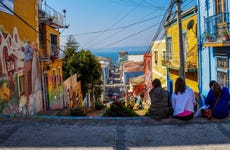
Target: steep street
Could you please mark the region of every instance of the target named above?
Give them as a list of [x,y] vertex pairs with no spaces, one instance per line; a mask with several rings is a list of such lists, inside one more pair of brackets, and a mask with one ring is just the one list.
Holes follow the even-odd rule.
[[159,121],[158,122],[149,118],[90,118],[74,118],[58,118],[48,119],[42,118],[38,119],[7,119],[1,118],[0,124],[1,128],[0,133],[0,149],[8,150],[9,149],[76,149],[80,149],[84,150],[88,149],[129,150],[151,149],[158,150],[189,150],[193,149],[200,150],[212,150],[216,149],[221,150],[230,150],[230,131],[229,127],[230,125],[229,120],[216,120],[208,121],[205,119],[200,119],[184,122],[172,119]]

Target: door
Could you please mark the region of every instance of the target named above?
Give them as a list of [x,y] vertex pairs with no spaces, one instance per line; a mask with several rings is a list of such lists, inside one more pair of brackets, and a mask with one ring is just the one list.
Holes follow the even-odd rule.
[[48,86],[48,75],[46,74],[44,74],[44,87],[45,101],[45,110],[49,110],[50,108],[49,99]]

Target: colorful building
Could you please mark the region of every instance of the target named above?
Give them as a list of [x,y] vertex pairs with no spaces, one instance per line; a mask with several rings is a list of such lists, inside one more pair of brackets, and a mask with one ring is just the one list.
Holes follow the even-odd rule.
[[144,68],[143,66],[143,62],[124,62],[122,65],[122,80],[124,85],[129,85],[129,79],[132,78],[139,76],[140,76],[144,75],[143,68]]
[[39,34],[40,32],[39,39],[39,45],[41,52],[40,56],[41,58],[41,70],[43,83],[44,95],[44,110],[54,109],[58,109],[63,108],[63,101],[64,101],[63,97],[62,74],[62,61],[60,53],[61,52],[60,45],[60,33],[58,29],[66,27],[64,22],[65,18],[65,10],[63,11],[64,15],[61,14],[51,7],[45,2],[42,3],[42,2],[38,4],[38,14]]
[[[197,41],[197,7],[192,7],[182,13],[182,28],[184,55],[185,73],[186,85],[193,89],[193,90],[197,95],[198,91],[198,62]],[[166,41],[166,52],[163,57],[163,65],[167,66],[168,88],[172,93],[174,85],[174,84],[176,80],[179,76],[180,62],[180,53],[178,45],[178,29],[177,18],[174,18],[169,21],[165,23]]]
[[214,1],[208,0],[204,1],[202,0],[198,0],[198,36],[199,64],[200,68],[199,69],[199,88],[200,96],[203,97],[207,96],[209,89],[209,83],[211,80],[215,80],[223,86],[229,87],[229,75],[230,44],[229,36],[230,34],[230,17],[229,19],[230,11],[230,1],[226,0],[212,0]]
[[151,100],[149,94],[149,93],[152,88],[152,53],[150,52],[146,52],[144,55],[144,81],[145,89],[144,98],[147,103],[150,104]]
[[[18,1],[5,0],[0,2],[0,47],[0,102],[1,104],[0,113],[5,114],[12,114],[19,115],[23,114],[32,115],[47,109],[52,109],[59,108],[63,105],[60,105],[62,89],[62,63],[61,59],[57,59],[59,35],[59,32],[53,29],[52,23],[57,21],[60,16],[53,13],[48,14],[43,11],[44,5],[41,5],[40,1],[36,0],[32,0],[28,1],[24,0]],[[40,18],[40,13],[47,17]]]
[[153,79],[158,78],[161,82],[163,88],[166,88],[167,86],[167,69],[165,65],[166,55],[165,40],[160,40],[158,41],[154,41],[152,44],[152,80],[155,80]]

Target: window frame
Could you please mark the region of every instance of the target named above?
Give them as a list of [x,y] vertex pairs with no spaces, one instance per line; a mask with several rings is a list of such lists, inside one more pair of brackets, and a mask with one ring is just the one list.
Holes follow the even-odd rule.
[[19,97],[24,94],[24,74],[23,73],[19,73],[17,76],[18,84],[18,95]]
[[229,81],[229,72],[228,70],[229,66],[228,57],[226,56],[217,56],[216,59],[216,63],[217,69],[216,73],[217,77],[217,82],[221,85],[227,87],[229,86],[228,79]]

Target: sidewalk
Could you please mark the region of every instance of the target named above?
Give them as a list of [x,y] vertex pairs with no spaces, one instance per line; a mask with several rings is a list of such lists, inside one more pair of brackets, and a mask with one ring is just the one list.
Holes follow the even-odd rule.
[[212,150],[216,149],[225,150],[230,150],[230,118],[219,120],[214,119],[210,121],[203,119],[195,119],[185,122],[174,119],[167,119],[160,121],[156,121],[146,117],[139,117],[133,118],[129,117],[125,118],[88,117],[58,117],[44,116],[39,118],[37,117],[29,119],[17,118],[0,118],[0,149],[61,149],[78,149],[87,150],[91,149],[114,150],[158,150],[190,150],[194,149],[199,150]]

